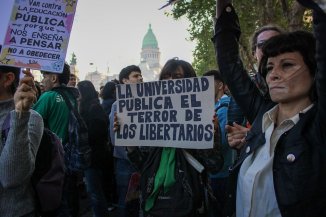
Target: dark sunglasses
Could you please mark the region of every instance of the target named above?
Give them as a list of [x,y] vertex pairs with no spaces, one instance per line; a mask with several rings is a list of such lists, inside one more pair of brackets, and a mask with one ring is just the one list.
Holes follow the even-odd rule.
[[257,43],[256,42],[256,47],[260,49],[263,47],[266,42],[266,40],[262,40],[264,41],[261,41]]

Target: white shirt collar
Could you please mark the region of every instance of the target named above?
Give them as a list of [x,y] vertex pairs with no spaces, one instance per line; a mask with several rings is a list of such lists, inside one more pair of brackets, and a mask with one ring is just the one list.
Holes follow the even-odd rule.
[[[263,116],[262,127],[262,131],[265,132],[268,127],[269,126],[273,123],[276,123],[276,120],[278,112],[278,105],[275,106],[264,114]],[[282,123],[291,121],[293,124],[297,124],[298,123],[300,119],[299,114],[303,114],[310,110],[314,105],[315,104],[311,104],[304,109],[298,112],[297,114],[290,118],[282,121],[283,122],[279,125],[282,125]]]

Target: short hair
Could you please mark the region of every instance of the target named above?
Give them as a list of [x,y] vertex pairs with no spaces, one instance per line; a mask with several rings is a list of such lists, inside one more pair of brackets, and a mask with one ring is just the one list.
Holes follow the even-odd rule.
[[262,26],[262,27],[255,31],[251,37],[250,41],[252,54],[254,54],[257,46],[257,39],[259,35],[263,32],[268,31],[274,31],[280,33],[280,34],[285,32],[282,28],[274,24],[270,24],[268,25]]
[[217,80],[223,82],[221,83],[225,83],[223,79],[222,80],[222,76],[220,72],[221,71],[215,70],[210,70],[206,72],[202,75],[205,76],[214,76],[214,80]]
[[0,73],[7,73],[11,72],[13,73],[15,77],[14,81],[11,86],[10,89],[11,87],[11,93],[14,94],[17,88],[19,83],[19,79],[21,68],[15,67],[4,65],[0,65]]
[[141,71],[139,67],[135,65],[130,65],[126,67],[121,70],[119,74],[119,81],[122,85],[123,83],[123,79],[129,79],[129,75],[133,72],[137,72],[141,73]]
[[174,73],[180,68],[183,70],[184,74],[184,78],[196,77],[196,73],[190,63],[183,60],[179,60],[178,58],[175,58],[168,60],[163,67],[160,74],[159,79],[160,80],[164,79],[166,76],[170,76]]
[[[267,71],[266,67],[267,63],[269,57],[274,57],[284,53],[291,52],[299,52],[303,58],[303,59],[309,70],[311,77],[314,79],[317,68],[317,63],[315,58],[316,48],[316,41],[312,33],[305,31],[295,31],[293,32],[285,33],[274,37],[267,41],[262,48],[263,56],[259,66],[259,71],[266,80]],[[315,88],[313,91],[314,92],[311,96],[311,100],[315,101],[316,97],[315,92]]]
[[41,73],[48,74],[54,74],[58,75],[58,80],[60,85],[67,85],[70,79],[71,72],[70,71],[70,66],[66,63],[65,62],[62,73],[56,73],[47,71],[43,71],[42,69]]

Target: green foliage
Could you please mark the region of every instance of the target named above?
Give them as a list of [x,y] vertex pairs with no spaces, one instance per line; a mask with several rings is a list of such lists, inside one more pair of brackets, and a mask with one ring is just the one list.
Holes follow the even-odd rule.
[[[233,3],[239,17],[242,33],[240,41],[241,54],[245,64],[249,67],[253,65],[249,63],[253,62],[250,46],[250,40],[251,34],[261,26],[272,23],[283,27],[285,30],[302,28],[307,29],[311,29],[311,13],[306,12],[304,17],[304,12],[303,8],[298,6],[295,0],[237,0]],[[196,42],[196,46],[193,52],[194,60],[193,65],[198,75],[202,75],[206,70],[217,68],[215,57],[215,52],[211,38],[213,35],[213,17],[215,17],[215,8],[216,0],[194,0],[190,1],[180,0],[173,7],[171,12],[166,15],[171,16],[176,20],[184,16],[190,21],[190,25],[188,29],[190,36],[190,40]]]
[[196,45],[194,52],[193,50],[194,61],[192,64],[196,71],[198,75],[201,75],[209,69],[213,69],[217,67],[214,53],[215,53],[213,45],[210,39],[213,35],[213,17],[215,13],[215,0],[194,0],[190,2],[188,1],[180,1],[176,4],[174,6],[170,14],[174,19],[178,19],[184,15],[190,22],[188,30],[190,34],[190,40],[195,41]]

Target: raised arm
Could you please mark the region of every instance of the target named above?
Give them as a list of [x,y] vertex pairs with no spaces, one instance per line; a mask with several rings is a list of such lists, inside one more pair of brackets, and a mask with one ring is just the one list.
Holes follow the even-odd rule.
[[215,25],[215,34],[212,40],[215,46],[216,56],[220,71],[231,92],[237,103],[240,107],[249,121],[249,122],[253,122],[261,106],[264,102],[264,98],[260,93],[258,89],[247,73],[240,58],[239,51],[239,38],[241,33],[238,18],[232,5],[231,5],[229,0],[217,0],[217,6],[216,10],[217,18]]
[[43,131],[43,124],[42,117],[34,111],[29,112],[25,112],[20,114],[12,110],[10,123],[11,127],[3,150],[0,157],[0,182],[3,188],[8,188],[17,186],[24,182],[31,177],[35,167],[35,160],[37,152],[41,139]]
[[15,111],[11,111],[10,116],[10,129],[6,137],[5,144],[0,156],[0,185],[4,188],[8,188],[17,186],[24,182],[31,177],[35,167],[35,160],[37,152],[43,133],[43,121],[41,116],[34,111],[30,110],[31,105],[35,99],[35,88],[32,77],[25,77],[21,82],[14,96],[15,106]]
[[[326,14],[325,1],[301,0],[297,1],[304,6],[313,10],[313,21],[314,33],[316,40],[316,51],[317,71],[315,76],[316,80],[316,86],[318,97],[318,114],[320,118],[317,119],[321,124],[320,128],[323,133],[325,133],[326,123],[326,30]],[[322,4],[324,5],[317,5]]]
[[321,119],[322,127],[325,131],[326,125],[326,14],[320,11],[315,11],[314,14],[314,28],[317,48],[316,51],[317,68],[318,68],[316,76],[316,81],[317,89],[319,104],[319,108],[318,108]]

